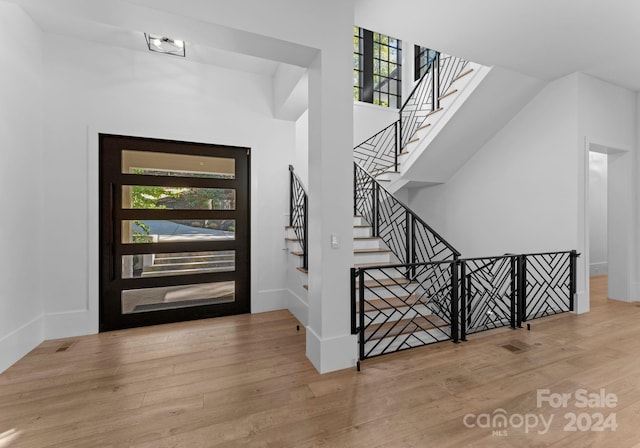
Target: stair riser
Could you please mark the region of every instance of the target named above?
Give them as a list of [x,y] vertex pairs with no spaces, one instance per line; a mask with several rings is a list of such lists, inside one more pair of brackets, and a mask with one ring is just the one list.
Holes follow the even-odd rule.
[[370,227],[354,227],[354,230],[353,235],[355,238],[362,237],[370,237],[372,236]]
[[354,216],[353,221],[353,225],[356,226],[362,226],[364,225],[369,226],[370,224],[363,219],[365,218],[358,216]]
[[380,239],[354,239],[354,250],[377,249],[386,248]]
[[368,264],[381,263],[379,264],[389,263],[391,260],[391,253],[385,252],[387,253],[354,253],[354,262],[357,266],[357,264]]

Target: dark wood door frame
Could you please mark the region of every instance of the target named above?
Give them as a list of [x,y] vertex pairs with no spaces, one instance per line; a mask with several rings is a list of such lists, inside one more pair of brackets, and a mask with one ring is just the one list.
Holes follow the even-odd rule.
[[[103,134],[99,134],[100,181],[99,204],[100,240],[100,308],[99,327],[101,331],[213,317],[250,312],[250,152],[249,148]],[[132,314],[122,314],[121,290],[194,284],[235,281],[235,302],[189,307]],[[122,209],[122,185],[143,185],[173,187],[227,188],[236,190],[236,210],[202,210]],[[236,219],[235,240],[213,241],[148,243],[127,244],[122,242],[122,221],[135,219],[157,220],[178,219]],[[148,278],[122,278],[122,256],[137,254],[171,253],[197,251],[235,250],[235,270],[231,272],[202,273]],[[235,159],[235,179],[214,179],[198,177],[158,176],[122,173],[122,150],[229,158]]]

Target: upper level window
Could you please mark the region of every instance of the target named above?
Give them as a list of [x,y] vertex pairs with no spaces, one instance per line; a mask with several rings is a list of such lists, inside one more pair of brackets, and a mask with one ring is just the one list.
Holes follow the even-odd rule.
[[388,107],[401,108],[401,76],[402,42],[398,39],[358,27],[354,27],[354,70],[353,74],[354,92],[354,100],[367,102]]
[[418,80],[425,74],[430,63],[432,62],[436,55],[436,51],[431,49],[430,49],[416,45],[414,47],[414,79]]

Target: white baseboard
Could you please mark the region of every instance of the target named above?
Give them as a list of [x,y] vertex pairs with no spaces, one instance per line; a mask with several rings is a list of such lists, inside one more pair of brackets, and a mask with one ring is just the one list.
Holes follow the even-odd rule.
[[288,299],[288,304],[287,308],[296,318],[302,325],[307,326],[308,324],[308,305],[306,301],[297,295],[291,290],[287,289]]
[[0,339],[0,374],[44,341],[44,316],[40,315],[24,325]]
[[574,314],[582,314],[590,311],[590,306],[589,297],[585,291],[577,292],[575,297],[574,306]]
[[289,292],[285,289],[277,289],[273,290],[268,290],[258,291],[258,292],[254,301],[252,301],[251,308],[251,313],[257,313],[287,309]]
[[68,312],[47,314],[45,320],[45,336],[46,340],[81,336],[99,333],[99,328],[98,317],[95,313],[88,310],[78,310]]
[[306,354],[309,359],[317,370],[322,374],[355,366],[358,358],[357,349],[357,336],[349,334],[331,338],[321,339],[308,325],[306,328]]
[[593,263],[590,263],[589,268],[589,275],[592,276],[607,275],[608,273],[608,262],[597,262]]

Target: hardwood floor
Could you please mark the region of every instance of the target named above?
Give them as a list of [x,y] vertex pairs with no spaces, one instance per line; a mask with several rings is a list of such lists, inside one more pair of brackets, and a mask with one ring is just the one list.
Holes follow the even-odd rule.
[[[640,447],[640,324],[640,304],[615,302],[606,298],[606,277],[592,279],[592,313],[580,315],[565,314],[531,322],[531,331],[503,329],[471,336],[465,344],[454,344],[449,342],[365,361],[361,373],[351,369],[319,376],[305,356],[305,331],[296,331],[297,322],[287,311],[275,312],[104,333],[99,335],[45,342],[0,376],[0,447],[190,447],[535,447]],[[578,423],[585,429],[588,420],[615,413],[617,430],[565,432],[569,412],[585,413]],[[618,395],[616,408],[576,409],[576,391],[601,392]],[[526,432],[524,427],[479,427],[485,415],[505,414],[515,426],[523,419],[551,419],[550,430],[544,434],[542,423]],[[537,407],[537,390],[571,394],[567,408]],[[493,428],[507,433],[492,433]]]

